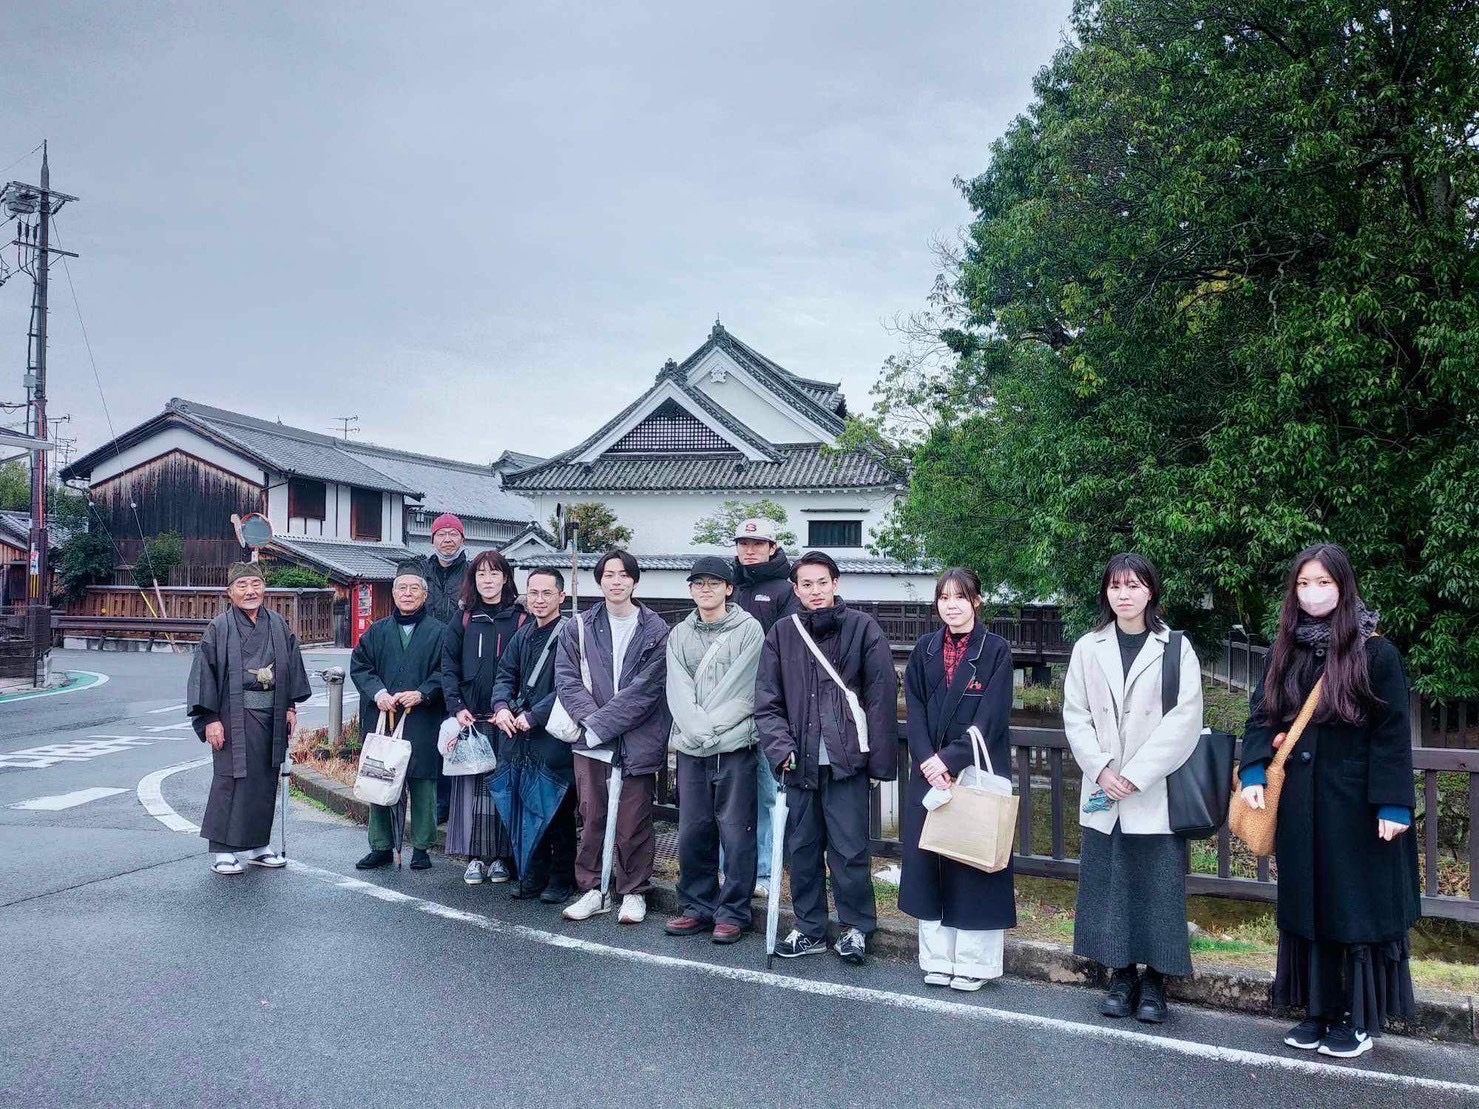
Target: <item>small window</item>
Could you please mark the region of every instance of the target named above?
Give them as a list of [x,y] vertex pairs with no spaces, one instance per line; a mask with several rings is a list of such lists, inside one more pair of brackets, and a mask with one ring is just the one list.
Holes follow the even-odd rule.
[[326,519],[326,486],[325,482],[296,478],[289,480],[289,517],[322,521]]
[[351,537],[355,540],[380,542],[382,538],[382,495],[379,491],[356,488],[351,488]]
[[862,522],[858,520],[810,520],[808,524],[808,546],[815,548],[846,548],[862,546]]

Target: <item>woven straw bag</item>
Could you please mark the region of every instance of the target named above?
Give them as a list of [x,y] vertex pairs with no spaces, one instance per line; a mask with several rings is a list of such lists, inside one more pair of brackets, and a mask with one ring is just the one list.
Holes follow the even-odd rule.
[[1258,856],[1268,856],[1274,853],[1279,800],[1286,777],[1284,765],[1312,718],[1318,706],[1323,680],[1323,675],[1316,683],[1286,735],[1284,742],[1277,748],[1267,768],[1267,779],[1265,787],[1265,808],[1256,810],[1251,808],[1243,797],[1241,789],[1234,789],[1229,807],[1229,824],[1232,832]]

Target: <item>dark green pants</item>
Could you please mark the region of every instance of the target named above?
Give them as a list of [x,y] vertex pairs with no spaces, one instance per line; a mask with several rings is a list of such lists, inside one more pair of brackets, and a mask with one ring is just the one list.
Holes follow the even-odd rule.
[[[411,847],[429,850],[436,842],[436,795],[437,783],[435,779],[408,779],[405,784],[409,797],[409,839]],[[369,842],[372,850],[389,850],[393,848],[393,827],[394,811],[391,807],[371,805],[369,816]]]

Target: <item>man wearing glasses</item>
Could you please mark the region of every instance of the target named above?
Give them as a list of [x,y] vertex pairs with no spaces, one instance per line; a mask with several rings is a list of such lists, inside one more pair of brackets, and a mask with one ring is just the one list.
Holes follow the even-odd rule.
[[[669,935],[686,936],[709,932],[714,943],[735,943],[751,923],[751,899],[757,871],[757,733],[754,722],[755,677],[765,636],[758,621],[728,599],[734,591],[733,564],[727,559],[707,556],[697,559],[687,580],[696,609],[670,633],[667,643],[667,702],[673,718],[671,741],[677,753],[677,777],[680,801],[678,898],[683,912],[665,925]],[[718,873],[720,845],[725,852],[722,886]]]

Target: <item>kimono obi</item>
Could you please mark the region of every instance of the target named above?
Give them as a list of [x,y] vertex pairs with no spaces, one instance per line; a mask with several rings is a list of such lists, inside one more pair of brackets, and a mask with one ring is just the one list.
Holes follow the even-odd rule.
[[243,705],[246,709],[256,711],[271,711],[274,706],[274,690],[270,689],[264,690],[257,687],[243,689]]

